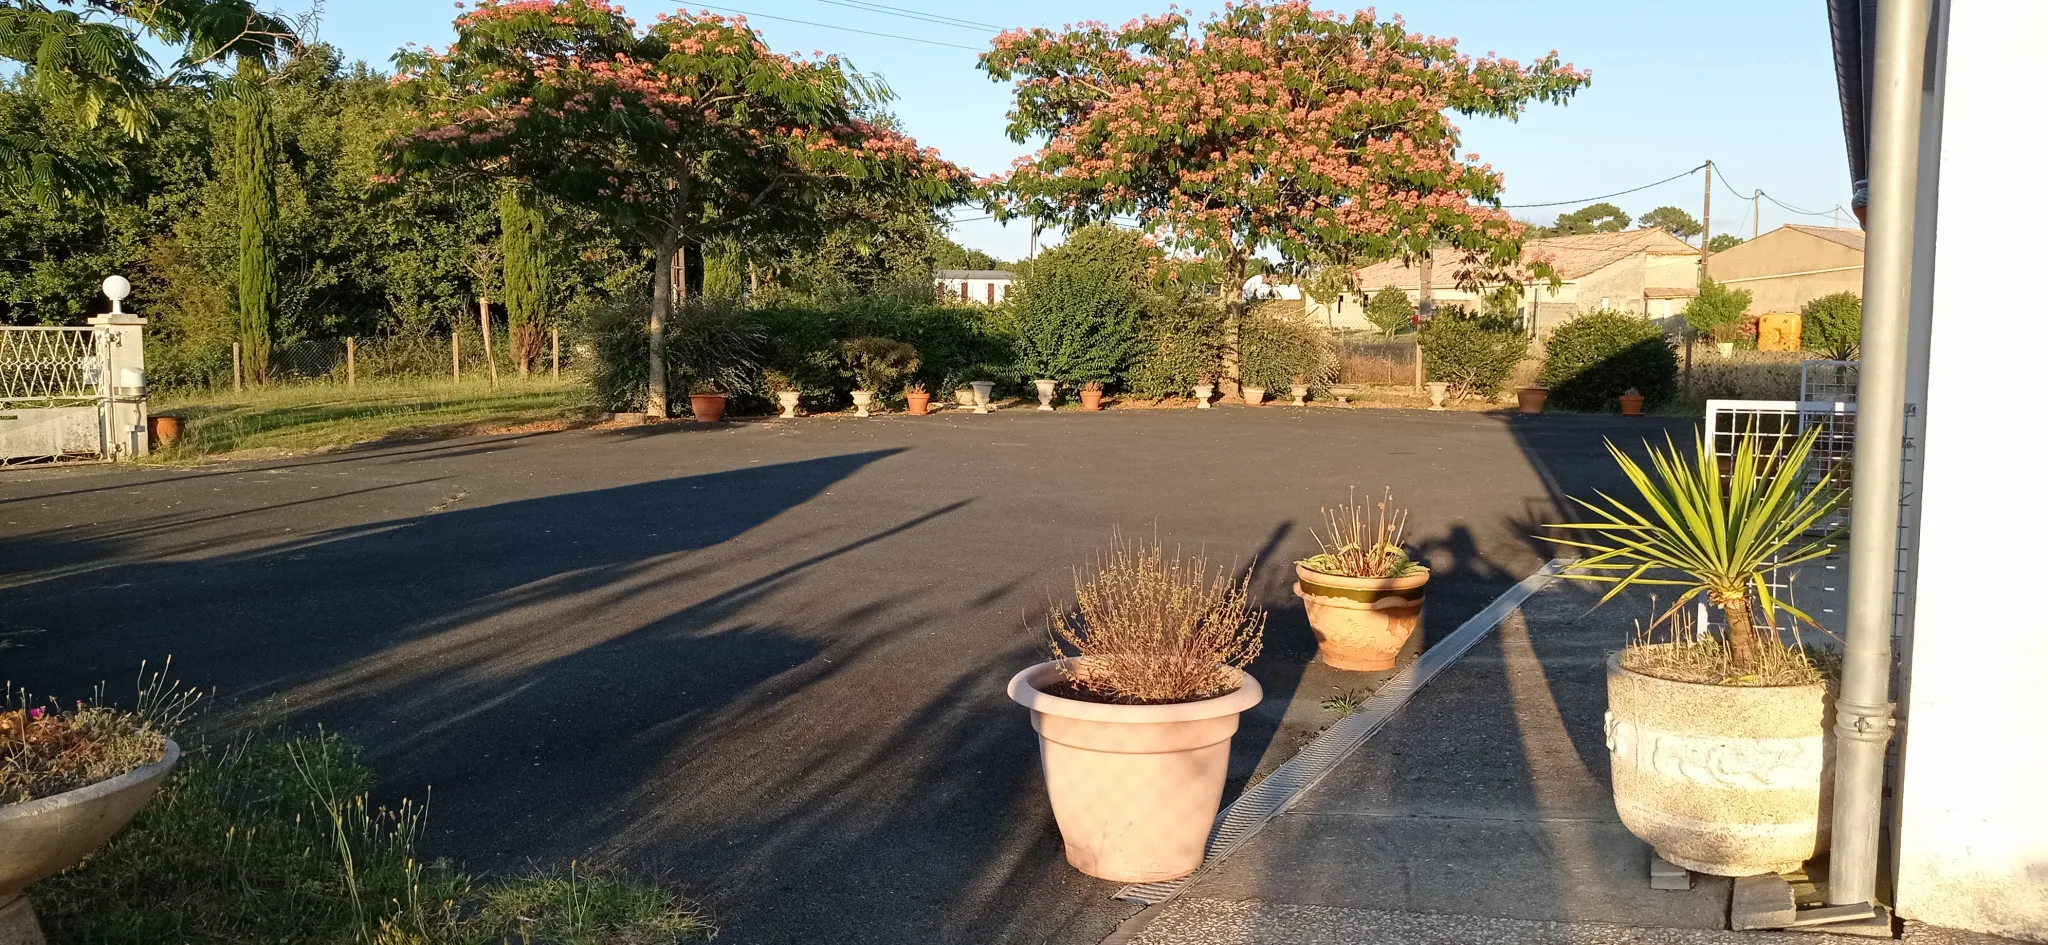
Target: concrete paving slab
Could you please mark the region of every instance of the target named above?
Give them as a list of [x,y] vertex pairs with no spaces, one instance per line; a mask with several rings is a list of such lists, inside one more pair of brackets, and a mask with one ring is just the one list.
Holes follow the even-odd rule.
[[1128,945],[1473,945],[1477,943],[1512,943],[1516,945],[1867,945],[1867,939],[1812,933],[1752,932],[1739,933],[1719,930],[1652,928],[1581,922],[1552,922],[1454,915],[1409,913],[1305,904],[1184,898],[1167,904],[1147,926],[1128,937]]

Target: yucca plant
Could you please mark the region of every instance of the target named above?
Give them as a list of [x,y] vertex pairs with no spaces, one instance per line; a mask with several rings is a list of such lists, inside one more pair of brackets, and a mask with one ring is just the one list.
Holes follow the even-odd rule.
[[1821,428],[1815,427],[1796,438],[1745,436],[1737,442],[1731,469],[1724,477],[1717,456],[1701,436],[1689,458],[1668,438],[1664,449],[1651,447],[1648,470],[1609,441],[1609,450],[1643,501],[1640,509],[1600,493],[1601,504],[1574,497],[1596,520],[1546,526],[1586,537],[1547,539],[1590,554],[1561,572],[1568,578],[1613,584],[1600,601],[1602,605],[1632,585],[1660,585],[1686,588],[1657,620],[1662,621],[1702,594],[1725,615],[1729,658],[1735,673],[1752,674],[1760,668],[1762,642],[1753,620],[1752,602],[1761,606],[1768,625],[1780,610],[1814,627],[1813,618],[1771,592],[1769,573],[1831,554],[1840,528],[1814,533],[1847,498],[1848,492],[1835,484],[1835,470],[1826,468],[1809,488],[1807,466]]

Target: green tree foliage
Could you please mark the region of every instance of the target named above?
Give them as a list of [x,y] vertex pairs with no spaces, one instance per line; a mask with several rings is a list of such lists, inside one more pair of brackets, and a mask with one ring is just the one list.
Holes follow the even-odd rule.
[[1631,223],[1631,217],[1617,206],[1611,203],[1601,202],[1571,212],[1558,214],[1553,226],[1544,229],[1541,235],[1550,236],[1573,235],[1593,233],[1620,232],[1627,229]]
[[940,269],[1000,270],[1009,269],[1009,264],[985,252],[965,247],[941,233],[934,232],[930,237],[933,268]]
[[914,375],[922,364],[918,351],[913,345],[884,337],[861,337],[842,342],[840,349],[845,374],[859,390],[869,391],[881,397],[889,396]]
[[1744,312],[1752,302],[1752,293],[1745,289],[1734,289],[1710,279],[1701,281],[1698,295],[1689,301],[1682,314],[1688,324],[1699,336],[1711,336],[1719,329],[1740,324]]
[[606,0],[548,0],[516,3],[487,0],[456,19],[457,41],[447,53],[404,56],[404,77],[421,87],[426,113],[421,130],[404,138],[391,152],[392,167],[405,172],[472,171],[515,180],[555,199],[601,216],[653,254],[647,410],[659,413],[668,402],[661,340],[672,303],[671,273],[678,250],[718,238],[775,235],[813,224],[819,207],[864,191],[901,187],[934,208],[965,198],[967,174],[860,111],[884,102],[887,89],[844,66],[836,57],[802,61],[772,52],[742,20],[683,10],[644,29]]
[[1137,350],[1139,325],[1144,306],[1144,291],[1159,252],[1132,232],[1105,225],[1077,229],[1065,241],[1034,260],[1029,274],[1017,285],[1014,301],[1018,369],[1033,377],[1067,381],[1110,383],[1120,379]]
[[1448,317],[1441,314],[1423,327],[1421,334],[1422,353],[1429,380],[1449,383],[1452,393],[1461,398],[1477,397],[1489,400],[1498,396],[1516,367],[1527,353],[1528,338],[1518,332],[1492,329],[1476,319]]
[[1672,206],[1660,206],[1649,211],[1637,219],[1637,225],[1641,227],[1662,229],[1682,239],[1689,239],[1698,235],[1702,230],[1702,224],[1683,209]]
[[529,374],[540,358],[542,329],[548,319],[548,288],[551,267],[547,247],[547,227],[544,206],[536,195],[513,184],[503,187],[498,200],[500,247],[503,270],[503,300],[507,315],[507,330],[514,364],[521,375]]
[[1609,310],[1584,313],[1553,330],[1546,346],[1544,364],[1538,381],[1551,389],[1550,398],[1566,409],[1585,411],[1618,410],[1620,395],[1632,389],[1644,396],[1646,405],[1653,408],[1668,402],[1677,392],[1678,369],[1675,352],[1656,323],[1623,311]]
[[744,267],[746,263],[741,247],[735,240],[723,239],[707,244],[703,249],[704,264],[703,293],[706,299],[736,301],[742,298],[746,292]]
[[[664,406],[671,411],[693,391],[743,396],[758,392],[760,372],[769,341],[765,327],[753,312],[731,304],[695,299],[681,307],[664,326],[662,367],[668,374],[662,387],[675,401]],[[591,380],[600,404],[611,411],[647,411],[645,399],[651,389],[647,375],[653,361],[648,357],[649,335],[646,289],[634,285],[593,308],[583,327],[596,360]]]
[[270,357],[275,338],[274,314],[278,292],[275,232],[277,213],[277,139],[271,120],[268,71],[257,58],[242,58],[229,93],[234,126],[233,151],[239,234],[237,261],[236,328],[244,374],[251,383],[261,384],[268,380]]
[[1155,398],[1187,394],[1200,381],[1217,377],[1222,365],[1224,310],[1215,298],[1193,290],[1192,285],[1169,281],[1149,295],[1137,342],[1137,355],[1124,376],[1124,387],[1137,396]]
[[1802,345],[1805,349],[1826,352],[1829,358],[1837,360],[1855,360],[1859,352],[1862,322],[1861,296],[1853,292],[1841,292],[1813,299],[1802,307]]
[[1401,289],[1389,286],[1374,294],[1367,307],[1366,318],[1384,333],[1390,335],[1406,330],[1413,325],[1413,306],[1407,294]]
[[1746,241],[1732,234],[1723,233],[1713,235],[1708,242],[1708,250],[1712,253],[1722,252],[1741,244]]

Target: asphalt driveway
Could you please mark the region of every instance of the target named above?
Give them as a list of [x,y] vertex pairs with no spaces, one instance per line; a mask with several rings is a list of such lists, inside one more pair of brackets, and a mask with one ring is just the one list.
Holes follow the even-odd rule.
[[690,892],[726,927],[721,940],[755,943],[1097,942],[1133,910],[1063,864],[1025,714],[1002,695],[1007,676],[1044,653],[1042,614],[1115,527],[1258,567],[1254,586],[1272,613],[1267,652],[1253,669],[1270,695],[1236,740],[1231,794],[1329,720],[1320,699],[1375,683],[1312,664],[1313,640],[1287,588],[1321,506],[1389,484],[1412,511],[1411,538],[1436,570],[1426,622],[1434,640],[1549,557],[1528,535],[1554,516],[1557,493],[1615,485],[1601,436],[1649,436],[1673,425],[1646,419],[1273,408],[821,419],[502,436],[189,469],[0,473],[0,678],[66,698],[170,655],[183,681],[217,691],[221,713],[330,725],[365,744],[389,794],[433,795],[426,850],[484,869],[579,857],[656,873]]

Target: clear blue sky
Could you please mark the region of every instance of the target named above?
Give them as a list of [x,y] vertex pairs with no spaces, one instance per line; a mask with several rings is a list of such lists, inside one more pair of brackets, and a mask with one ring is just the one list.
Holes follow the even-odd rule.
[[[1464,120],[1465,146],[1506,174],[1508,204],[1537,203],[1603,195],[1669,177],[1712,158],[1736,192],[1714,182],[1713,230],[1751,235],[1750,192],[1757,188],[1796,208],[1825,211],[1848,202],[1848,181],[1823,0],[1729,0],[1703,7],[1660,0],[1440,0],[1379,6],[1382,15],[1402,13],[1412,29],[1455,38],[1470,53],[1496,52],[1526,61],[1553,49],[1593,74],[1593,84],[1566,107],[1537,106],[1518,122]],[[1003,132],[1010,91],[974,69],[975,51],[863,34],[861,29],[983,49],[992,31],[876,13],[823,0],[723,0],[718,12],[744,12],[775,49],[838,52],[863,71],[883,76],[898,95],[892,107],[915,137],[980,174],[1000,171],[1028,148],[1011,143]],[[319,37],[380,68],[406,42],[443,46],[451,39],[454,4],[445,0],[329,0]],[[998,26],[1054,26],[1091,18],[1115,23],[1166,7],[1166,0],[1040,0],[1031,4],[988,0],[878,0],[887,6]],[[1633,215],[1669,203],[1700,216],[1702,174],[1613,200]],[[959,223],[954,238],[1006,259],[1022,256],[1027,240],[1024,224]],[[1795,215],[1764,200],[1760,218],[1764,230],[1789,222],[1832,224],[1833,217]],[[677,7],[657,0],[626,0],[629,11],[644,23]],[[1525,219],[1546,223],[1567,207],[1515,210]],[[287,12],[302,12],[312,0],[272,0]]]

